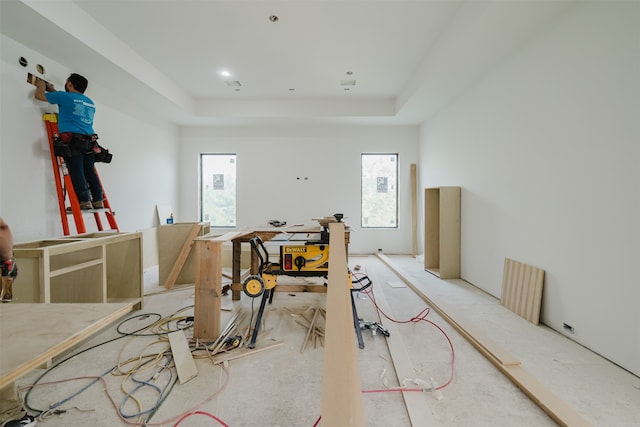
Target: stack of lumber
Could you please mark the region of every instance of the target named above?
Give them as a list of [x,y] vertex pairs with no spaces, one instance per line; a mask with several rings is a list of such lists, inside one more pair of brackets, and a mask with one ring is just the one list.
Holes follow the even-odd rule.
[[[297,317],[296,322],[307,329],[307,332],[301,348],[301,353],[303,353],[308,346],[312,346],[317,349],[317,345],[324,346],[324,340],[325,334],[324,327],[324,323],[326,319],[326,311],[322,308],[315,308],[311,307],[304,312],[295,316]],[[305,314],[309,311],[311,311],[310,315]]]

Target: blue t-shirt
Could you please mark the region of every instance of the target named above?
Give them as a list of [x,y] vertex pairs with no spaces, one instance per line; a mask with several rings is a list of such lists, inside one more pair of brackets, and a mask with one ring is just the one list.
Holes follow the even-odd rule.
[[93,129],[93,121],[95,113],[95,105],[92,100],[83,94],[71,92],[57,91],[55,92],[47,92],[45,95],[49,103],[58,105],[59,109],[58,116],[58,128],[61,133],[69,132],[86,135],[95,133]]

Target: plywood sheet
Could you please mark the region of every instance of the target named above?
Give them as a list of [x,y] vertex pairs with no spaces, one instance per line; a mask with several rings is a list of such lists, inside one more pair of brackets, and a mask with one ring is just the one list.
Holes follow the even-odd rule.
[[501,304],[507,308],[535,325],[539,324],[544,278],[544,270],[536,267],[506,258],[505,257],[501,300]]
[[[157,229],[158,259],[159,269],[159,283],[164,286],[173,270],[175,268],[180,256],[185,256],[182,252],[187,245],[189,249],[192,249],[193,238],[189,238],[194,226],[199,225],[200,229],[197,235],[202,236],[209,233],[210,227],[209,223],[201,222],[181,222],[170,225],[160,225]],[[174,281],[174,285],[191,284],[195,283],[195,251],[187,249],[186,259],[182,260],[180,269],[177,276]]]
[[180,384],[184,384],[196,376],[197,376],[198,372],[184,333],[182,329],[168,334],[168,336]]
[[0,340],[2,344],[0,350],[0,389],[8,384],[95,333],[132,310],[135,302],[128,303],[94,303],[80,304],[76,303],[36,304],[18,303],[0,304]]
[[190,253],[193,243],[194,238],[200,233],[201,228],[199,224],[194,224],[183,244],[182,248],[173,266],[170,271],[169,275],[164,285],[165,288],[170,289],[172,288],[176,281],[180,272],[182,269]]

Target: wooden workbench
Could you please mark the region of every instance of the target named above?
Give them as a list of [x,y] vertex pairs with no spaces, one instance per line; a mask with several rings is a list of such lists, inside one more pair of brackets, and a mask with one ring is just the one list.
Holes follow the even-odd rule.
[[16,303],[0,304],[0,389],[37,367],[49,361],[110,324],[132,310],[137,301],[127,303],[65,303],[51,304],[29,303]]
[[[309,227],[296,226],[287,228],[266,227],[227,233],[221,236],[207,235],[195,238],[194,243],[196,258],[195,289],[194,302],[194,329],[193,338],[206,342],[211,342],[218,338],[220,331],[220,313],[222,290],[222,245],[231,239],[233,245],[232,266],[232,300],[239,300],[242,289],[241,281],[242,277],[241,266],[242,244],[247,243],[254,237],[259,236],[265,241],[269,241],[282,234],[290,235],[282,241],[295,242],[296,238],[291,236],[305,235],[303,239],[299,240],[301,245],[308,240],[310,235],[318,234],[318,240],[322,227]],[[274,289],[285,290],[291,292],[307,291],[326,292],[326,288],[322,286],[292,285],[279,285]],[[251,264],[250,273],[257,274],[259,260],[251,250]],[[348,248],[349,238],[349,232],[345,232],[345,247]]]

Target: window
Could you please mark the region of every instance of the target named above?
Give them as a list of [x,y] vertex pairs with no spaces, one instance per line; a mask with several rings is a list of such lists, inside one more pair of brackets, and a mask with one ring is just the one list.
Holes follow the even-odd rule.
[[398,154],[362,154],[361,171],[361,227],[366,228],[397,228],[397,166]]
[[201,180],[200,178],[201,204],[201,221],[208,221],[212,227],[236,227],[236,154],[201,154],[200,160]]

